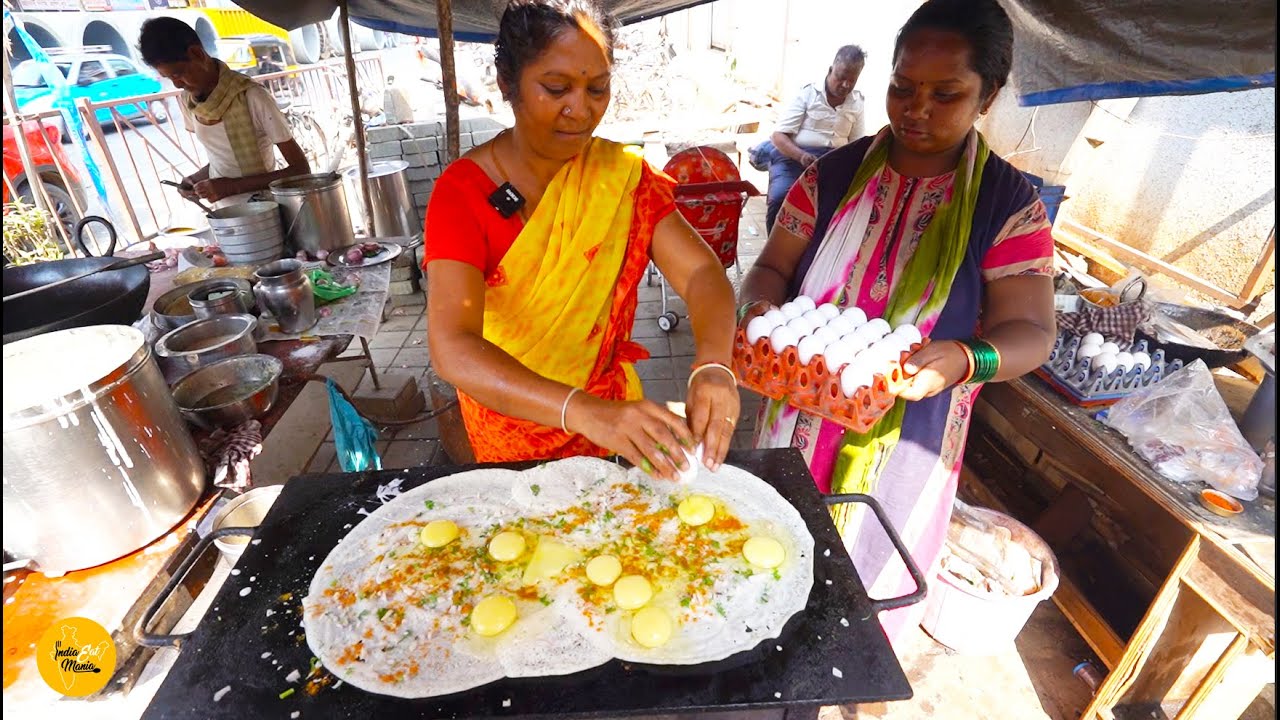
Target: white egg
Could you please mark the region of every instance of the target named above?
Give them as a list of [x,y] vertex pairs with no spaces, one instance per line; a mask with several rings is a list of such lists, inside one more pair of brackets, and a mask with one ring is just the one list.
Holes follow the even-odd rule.
[[1132,366],[1141,367],[1145,369],[1150,368],[1152,361],[1150,355],[1144,352],[1136,352],[1132,354]]
[[800,341],[800,336],[793,329],[788,326],[781,326],[773,330],[770,336],[770,344],[775,353],[780,353],[790,346],[794,346]]
[[853,330],[853,334],[865,341],[869,345],[884,337],[885,333],[879,332],[878,326],[869,322]]
[[850,318],[843,315],[839,315],[827,321],[826,328],[830,330],[838,336],[843,335],[855,329],[858,325]]
[[867,331],[876,333],[874,337],[877,340],[889,334],[891,330],[889,323],[882,318],[874,318],[867,321],[866,326],[872,329]]
[[900,359],[901,354],[909,349],[910,345],[906,338],[895,335],[891,333],[873,345],[871,349],[878,353],[882,354],[886,359],[895,361]]
[[805,311],[805,309],[798,305],[793,301],[785,304],[779,309],[788,321],[795,318],[802,316]]
[[1119,346],[1113,342],[1104,342],[1101,346],[1101,352],[1107,353],[1118,354],[1120,350]]
[[1110,373],[1118,367],[1116,353],[1106,352],[1102,352],[1092,358],[1091,365],[1093,370],[1104,369],[1106,373]]
[[903,324],[894,329],[892,334],[906,339],[909,345],[921,342],[923,338],[919,329],[915,326],[911,324]]
[[1077,351],[1077,357],[1083,359],[1089,359],[1096,356],[1102,352],[1100,344],[1096,345],[1091,344],[1082,346]]
[[797,346],[798,357],[801,364],[807,365],[815,355],[822,354],[826,344],[821,339],[814,335],[801,338]]
[[852,397],[859,388],[869,386],[873,381],[874,377],[871,371],[857,362],[847,365],[841,372],[840,377],[842,393],[847,397]]
[[852,319],[856,325],[861,325],[867,322],[867,317],[864,311],[856,307],[849,307],[842,311],[842,316]]
[[1083,336],[1081,343],[1084,345],[1088,345],[1092,344],[1101,345],[1105,339],[1100,333],[1094,332],[1090,332]]
[[778,307],[765,312],[761,317],[768,319],[770,326],[770,332],[774,329],[786,323],[789,319]]
[[773,329],[773,326],[769,319],[762,315],[754,318],[748,323],[746,330],[746,334],[748,342],[753,345],[762,337],[767,337]]
[[824,303],[816,308],[818,312],[822,313],[827,320],[833,319],[841,315],[840,309],[835,305],[831,303]]
[[785,325],[796,332],[798,337],[804,337],[812,333],[815,329],[813,323],[806,317],[801,316],[792,319]]
[[824,327],[828,319],[826,315],[818,310],[814,309],[804,313],[802,317],[812,322],[817,327]]
[[831,343],[824,348],[823,354],[826,365],[829,371],[833,372],[837,372],[852,361],[856,353],[850,345],[843,340],[839,340]]
[[1134,359],[1133,355],[1128,352],[1121,352],[1116,355],[1116,362],[1118,367],[1122,369],[1127,370],[1132,367]]
[[846,343],[856,352],[861,352],[869,347],[871,342],[854,330],[841,338],[842,341]]
[[792,302],[801,308],[803,312],[814,310],[816,307],[815,301],[811,298],[804,295],[800,295],[793,300]]
[[813,331],[813,332],[810,336],[822,340],[822,345],[818,352],[821,353],[821,350],[827,345],[839,339],[839,336],[825,327],[819,327]]

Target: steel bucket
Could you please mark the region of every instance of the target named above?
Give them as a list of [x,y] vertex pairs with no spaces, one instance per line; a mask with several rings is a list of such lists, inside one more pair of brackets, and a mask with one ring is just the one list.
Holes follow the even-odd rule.
[[284,249],[284,235],[279,204],[271,201],[253,201],[217,209],[207,217],[215,240],[231,264],[247,264],[258,263],[282,257]]
[[204,464],[141,331],[125,326],[94,326],[47,333],[3,346],[3,539],[5,550],[20,558],[31,559],[48,576],[103,564],[136,551],[165,534],[185,518],[198,501],[207,483]]
[[297,176],[274,181],[268,186],[273,198],[280,204],[286,241],[292,254],[302,250],[313,255],[320,250],[332,251],[354,244],[354,233],[341,177],[335,173],[327,174],[322,173]]
[[[420,234],[423,229],[410,193],[406,173],[409,164],[404,161],[379,161],[371,164],[368,177],[372,207],[373,231],[365,234],[371,237],[387,238],[394,237],[410,237]],[[346,183],[351,212],[358,225],[363,228],[366,216],[363,210],[363,196],[360,184],[359,166],[346,169],[343,173]]]

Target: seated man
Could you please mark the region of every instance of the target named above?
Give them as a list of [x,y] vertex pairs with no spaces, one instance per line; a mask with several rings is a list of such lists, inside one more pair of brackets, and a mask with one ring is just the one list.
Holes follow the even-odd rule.
[[[175,18],[157,17],[143,22],[138,49],[144,62],[184,92],[178,101],[186,130],[193,133],[208,155],[209,164],[182,180],[182,193],[188,197],[199,197],[221,207],[245,201],[255,192],[265,190],[274,180],[310,173],[310,167],[304,152],[293,138],[287,121],[268,90],[246,75],[232,71],[225,63],[207,54],[197,34],[189,25]],[[277,148],[287,165],[280,170],[275,154]]]
[[768,168],[769,180],[767,199],[767,228],[770,232],[786,194],[805,168],[826,152],[864,136],[864,97],[854,88],[865,65],[865,53],[859,46],[849,45],[839,49],[822,85],[815,82],[805,86],[785,108],[771,139],[751,149],[749,156],[753,166],[760,170]]

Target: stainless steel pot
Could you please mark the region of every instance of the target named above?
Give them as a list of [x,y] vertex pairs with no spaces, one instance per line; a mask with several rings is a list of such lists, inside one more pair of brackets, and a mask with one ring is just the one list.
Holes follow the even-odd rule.
[[274,262],[257,270],[254,275],[257,283],[253,289],[260,309],[272,315],[283,333],[289,334],[302,332],[312,327],[318,320],[315,304],[314,290],[309,279],[302,271],[302,264],[296,260],[288,259]]
[[[372,207],[373,231],[365,233],[371,237],[385,238],[396,237],[410,237],[420,234],[423,229],[410,193],[406,175],[408,163],[404,161],[381,161],[370,164],[368,178]],[[359,166],[346,169],[343,174],[347,184],[346,190],[356,226],[364,227],[363,197],[360,183]]]
[[313,255],[320,250],[331,251],[354,244],[354,233],[341,177],[335,173],[327,174],[322,173],[297,176],[274,181],[268,186],[273,198],[280,205],[286,239],[291,253],[306,251]]
[[283,254],[285,238],[281,218],[281,208],[278,203],[269,201],[251,201],[218,209],[209,214],[208,218],[213,235],[228,261],[233,264],[252,264],[280,258]]
[[246,307],[252,313],[255,303],[251,282],[237,278],[213,278],[176,287],[168,291],[155,300],[152,307],[152,319],[157,328],[166,333],[198,320],[189,300],[190,294],[198,289],[212,285],[229,282],[237,285]]
[[257,353],[257,347],[253,332],[257,324],[257,319],[250,315],[221,315],[198,320],[163,335],[156,343],[155,352],[160,357],[166,377],[176,380],[204,366],[233,356]]
[[3,540],[6,551],[33,560],[44,574],[55,575],[104,563],[129,554],[168,532],[192,510],[207,485],[204,464],[141,332],[128,326],[94,326],[47,333],[3,346]]
[[222,315],[249,314],[249,307],[245,297],[240,294],[240,284],[229,280],[219,280],[193,290],[188,296],[188,301],[198,320]]

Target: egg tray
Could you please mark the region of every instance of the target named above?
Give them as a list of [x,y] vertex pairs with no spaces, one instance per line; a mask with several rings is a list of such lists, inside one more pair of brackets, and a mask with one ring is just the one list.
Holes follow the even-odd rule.
[[1090,358],[1078,358],[1078,352],[1082,344],[1082,337],[1064,330],[1059,333],[1048,361],[1033,372],[1047,381],[1052,387],[1076,405],[1087,407],[1110,405],[1136,391],[1156,384],[1169,374],[1183,367],[1182,360],[1166,360],[1163,349],[1150,353],[1147,341],[1139,340],[1127,346],[1122,346],[1120,351],[1149,353],[1152,362],[1148,368],[1132,367],[1126,370],[1118,368],[1108,373],[1102,368],[1094,369],[1090,367]]
[[828,370],[822,355],[815,355],[807,365],[800,362],[796,348],[792,345],[779,354],[773,350],[767,337],[760,338],[754,345],[748,342],[744,329],[738,328],[734,340],[733,365],[741,386],[775,400],[783,400],[799,410],[815,415],[857,432],[867,432],[894,404],[897,397],[910,384],[901,364],[906,358],[929,342],[927,338],[905,351],[897,361],[891,361],[884,370],[875,374],[872,385],[859,388],[851,398],[843,394],[839,374]]

